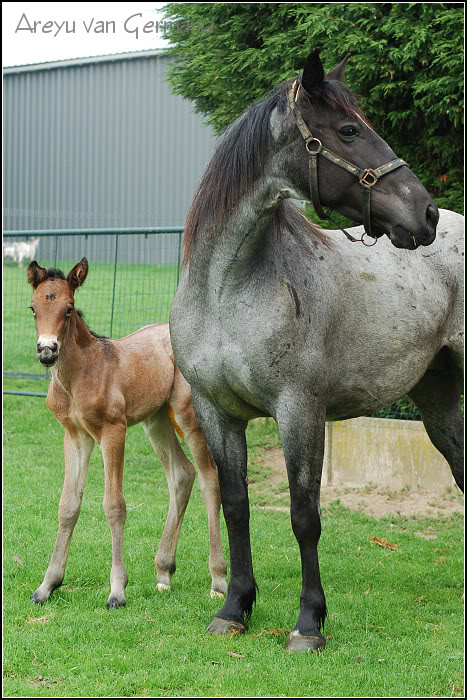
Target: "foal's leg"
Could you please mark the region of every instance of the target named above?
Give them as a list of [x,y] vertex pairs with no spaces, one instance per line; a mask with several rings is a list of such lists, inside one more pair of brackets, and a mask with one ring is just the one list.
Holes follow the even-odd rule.
[[463,388],[462,368],[458,356],[448,348],[443,348],[430,368],[418,383],[409,393],[419,409],[427,432],[433,445],[441,452],[449,464],[454,478],[459,488],[464,492],[464,443],[463,418],[460,406],[460,398]]
[[302,589],[300,597],[300,614],[296,625],[290,634],[287,649],[291,651],[307,651],[317,649],[325,645],[325,638],[321,632],[326,615],[326,601],[320,578],[317,547],[321,531],[320,516],[320,490],[325,438],[325,410],[323,406],[306,400],[300,403],[297,394],[279,405],[276,418],[279,426],[286,462],[290,490],[292,527],[300,548],[302,569]]
[[221,500],[217,469],[206,442],[195,417],[192,405],[190,385],[186,381],[177,369],[169,402],[170,407],[174,412],[174,417],[177,425],[182,430],[184,439],[187,443],[193,456],[198,472],[198,483],[205,503],[208,519],[210,551],[209,558],[209,569],[212,581],[211,590],[211,598],[223,597],[227,590],[226,576],[227,571],[220,534],[220,512]]
[[44,603],[53,591],[62,584],[70,545],[74,527],[79,517],[82,499],[88,468],[90,456],[95,442],[87,433],[73,433],[73,438],[66,429],[64,440],[65,466],[65,476],[63,489],[59,507],[59,528],[53,553],[43,582],[37,590],[32,594],[31,599],[36,603]]
[[126,605],[125,590],[128,580],[123,560],[123,545],[124,527],[126,519],[126,506],[123,496],[123,482],[124,452],[126,432],[126,424],[110,424],[103,428],[99,445],[103,454],[105,478],[103,505],[106,519],[111,531],[112,541],[112,563],[110,579],[111,589],[106,605],[108,609],[118,608]]
[[226,579],[227,569],[224,557],[220,533],[220,516],[221,498],[217,470],[216,466],[200,430],[185,434],[185,438],[189,446],[198,470],[198,482],[205,504],[208,520],[210,550],[209,557],[209,569],[212,581],[211,586],[211,598],[219,597],[223,598],[227,590],[227,584]]
[[187,505],[190,497],[194,479],[194,467],[186,457],[176,437],[173,426],[168,416],[167,404],[164,404],[158,412],[143,422],[143,427],[150,440],[154,450],[165,468],[169,491],[169,509],[163,533],[155,559],[155,565],[157,576],[157,591],[170,590],[171,578],[176,569],[176,552],[180,530]]
[[249,523],[249,504],[247,488],[247,456],[245,432],[246,422],[236,421],[219,413],[210,402],[199,396],[193,395],[193,403],[198,421],[217,465],[223,510],[228,531],[230,552],[230,579],[227,598],[224,605],[214,618],[208,628],[208,632],[216,634],[228,634],[234,631],[242,633],[247,629],[243,615],[250,616],[256,597],[256,585],[253,573],[250,542]]

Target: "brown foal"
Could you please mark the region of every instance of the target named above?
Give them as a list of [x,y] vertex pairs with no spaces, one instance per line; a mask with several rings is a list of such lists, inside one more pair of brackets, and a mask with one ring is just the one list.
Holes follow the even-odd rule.
[[63,581],[68,553],[74,527],[78,520],[90,456],[95,442],[99,444],[103,455],[105,476],[104,511],[112,536],[111,591],[106,605],[110,609],[126,605],[125,590],[128,580],[123,559],[123,541],[126,507],[122,491],[126,427],[141,423],[166,471],[170,498],[168,515],[155,561],[158,590],[168,590],[175,567],[176,551],[180,529],[194,480],[194,467],[186,457],[175,434],[175,427],[188,444],[198,470],[198,479],[208,513],[210,546],[209,567],[212,579],[211,597],[222,596],[226,591],[226,568],[220,537],[220,495],[216,467],[193,413],[190,387],[176,366],[171,345],[168,324],[149,325],[121,339],[116,340],[98,336],[91,332],[74,306],[74,292],[86,279],[89,264],[84,257],[65,277],[59,270],[41,268],[35,260],[28,266],[28,280],[34,290],[31,306],[35,319],[38,358],[42,364],[52,368],[52,377],[46,401],[49,408],[64,427],[65,478],[59,509],[59,527],[55,547],[44,580],[32,596],[33,601],[42,604]]

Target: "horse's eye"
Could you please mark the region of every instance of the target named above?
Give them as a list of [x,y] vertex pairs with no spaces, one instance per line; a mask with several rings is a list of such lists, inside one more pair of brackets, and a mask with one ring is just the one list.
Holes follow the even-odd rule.
[[36,312],[34,307],[30,306],[28,308],[30,309],[34,317],[36,314]]
[[66,317],[70,317],[73,311],[73,307],[68,307],[65,313]]
[[353,126],[346,126],[340,129],[341,136],[342,135],[347,138],[350,138],[355,136],[358,135],[358,130]]

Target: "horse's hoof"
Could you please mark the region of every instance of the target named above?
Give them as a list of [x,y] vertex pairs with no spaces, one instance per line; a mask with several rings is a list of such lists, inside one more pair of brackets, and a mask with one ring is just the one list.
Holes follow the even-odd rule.
[[127,606],[126,605],[126,601],[115,596],[108,598],[108,600],[106,606],[108,610],[112,609],[116,609]]
[[224,598],[224,594],[223,592],[212,589],[211,588],[210,595],[211,599],[219,598],[223,599]]
[[326,641],[323,635],[311,636],[302,635],[296,630],[290,633],[288,642],[285,648],[290,652],[296,652],[317,651],[323,648],[326,644]]
[[235,634],[244,634],[247,630],[247,626],[239,622],[231,620],[225,620],[219,617],[215,617],[207,628],[207,632],[210,634],[220,635]]
[[156,590],[160,592],[167,592],[171,590],[171,586],[167,584],[162,583],[158,583],[156,586]]
[[36,591],[31,595],[30,599],[33,603],[41,605],[45,603],[47,601],[48,597],[41,595]]

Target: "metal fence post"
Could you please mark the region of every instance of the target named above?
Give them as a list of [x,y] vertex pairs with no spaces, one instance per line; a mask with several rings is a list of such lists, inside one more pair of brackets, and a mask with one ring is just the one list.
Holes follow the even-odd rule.
[[117,274],[118,245],[119,237],[117,232],[116,236],[115,245],[114,273],[113,284],[112,300],[111,315],[110,330],[109,337],[112,338],[113,320],[115,301],[116,278]]

